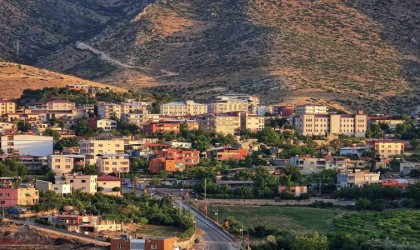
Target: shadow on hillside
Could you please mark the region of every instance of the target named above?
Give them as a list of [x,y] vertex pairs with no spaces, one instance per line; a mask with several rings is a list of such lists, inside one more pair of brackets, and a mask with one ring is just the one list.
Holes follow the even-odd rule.
[[156,88],[152,91],[170,91],[176,97],[186,96],[200,100],[202,96],[209,97],[229,92],[238,92],[263,95],[278,85],[279,80],[262,69],[269,66],[268,56],[270,46],[267,42],[267,37],[271,30],[265,27],[257,26],[250,22],[244,10],[244,1],[232,1],[220,0],[214,1],[198,0],[192,1],[188,11],[194,19],[213,24],[197,37],[190,40],[179,47],[171,48],[166,47],[157,62],[159,66],[180,73],[176,78],[158,79],[169,83],[178,82],[190,83],[185,86],[173,85]]
[[386,0],[364,1],[356,0],[343,0],[347,5],[358,10],[373,20],[382,24],[384,28],[381,34],[382,39],[386,41],[398,51],[402,57],[402,67],[401,74],[415,91],[417,96],[410,100],[406,104],[413,106],[420,106],[420,5],[418,1],[410,0],[396,0],[392,1]]

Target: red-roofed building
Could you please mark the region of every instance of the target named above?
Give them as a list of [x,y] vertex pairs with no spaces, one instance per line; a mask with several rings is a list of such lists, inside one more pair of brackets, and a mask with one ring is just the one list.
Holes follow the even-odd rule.
[[143,129],[146,134],[166,133],[171,133],[171,132],[175,133],[179,133],[180,131],[180,123],[178,122],[153,122],[143,126]]
[[104,189],[100,192],[102,193],[114,195],[120,195],[122,191],[115,191],[115,188],[119,188],[119,190],[121,190],[121,187],[122,179],[114,176],[106,175],[102,175],[104,176],[98,176],[97,179],[97,183],[98,187],[102,187]]
[[386,179],[381,182],[382,186],[393,186],[399,188],[401,190],[405,190],[409,185],[408,181],[404,179]]
[[244,160],[248,155],[248,150],[243,148],[237,149],[226,148],[216,153],[216,159],[221,161],[230,160]]
[[159,157],[163,157],[166,159],[173,159],[177,161],[181,161],[187,166],[193,166],[198,164],[200,160],[199,153],[200,155],[200,151],[196,150],[185,150],[169,148],[167,149],[163,149],[158,153]]

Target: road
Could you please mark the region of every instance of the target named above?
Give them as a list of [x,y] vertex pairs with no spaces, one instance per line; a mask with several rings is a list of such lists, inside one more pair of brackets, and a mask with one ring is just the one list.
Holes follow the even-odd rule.
[[72,233],[68,233],[61,231],[46,228],[42,226],[36,225],[34,221],[28,220],[5,219],[5,221],[13,222],[13,223],[25,225],[29,226],[30,228],[34,228],[40,231],[50,234],[60,235],[77,240],[81,242],[95,244],[98,246],[108,247],[110,244],[109,242],[105,242],[86,237],[85,237],[81,235],[76,235]]
[[[201,243],[196,245],[193,249],[200,250],[230,250],[239,249],[238,245],[232,237],[224,231],[187,204],[178,199],[174,200],[174,205],[179,208],[182,204],[182,208],[190,212],[194,215],[194,219],[196,223],[196,227],[205,233],[199,237]],[[160,193],[164,193],[162,189],[156,189],[153,196],[158,199],[162,197],[160,197]],[[131,191],[131,189],[124,187],[123,190],[124,192]],[[137,190],[137,194],[141,195],[142,192]],[[156,191],[159,191],[159,194],[156,194]]]
[[194,215],[194,219],[196,223],[196,227],[205,233],[200,238],[200,242],[195,249],[218,250],[228,250],[239,249],[235,243],[235,239],[220,228],[200,213],[198,212],[189,205],[185,203],[180,200],[177,200],[173,203],[179,208],[181,204],[183,209],[188,211]]

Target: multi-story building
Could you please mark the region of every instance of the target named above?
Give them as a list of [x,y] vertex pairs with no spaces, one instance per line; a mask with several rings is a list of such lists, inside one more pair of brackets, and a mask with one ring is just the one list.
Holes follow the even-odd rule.
[[0,99],[0,116],[7,114],[12,114],[16,113],[16,103],[10,100]]
[[104,130],[105,131],[109,131],[116,130],[117,128],[117,121],[110,119],[98,119],[94,118],[88,120],[88,126],[91,128],[95,129],[99,128]]
[[173,116],[194,116],[204,114],[208,112],[208,106],[205,104],[196,103],[192,100],[188,100],[184,102],[174,102],[163,104],[160,107],[160,112],[162,115]]
[[146,134],[153,134],[172,133],[179,133],[180,131],[180,123],[178,122],[170,122],[172,121],[165,122],[161,121],[163,122],[151,122],[143,126],[143,129]]
[[80,150],[80,154],[85,155],[86,157],[86,162],[88,165],[92,165],[96,164],[98,157],[97,155],[102,154],[123,154],[124,152],[124,141],[122,140],[97,140],[91,139],[93,140],[83,140],[79,141]]
[[199,164],[200,158],[200,151],[196,150],[185,150],[170,148],[166,149],[163,149],[158,153],[159,157],[163,157],[167,159],[172,159],[183,162],[185,166],[193,166]]
[[393,140],[371,140],[367,142],[368,150],[371,151],[375,152],[375,156],[380,158],[383,159],[390,159],[394,156],[396,155],[400,155],[404,154],[404,143],[403,141]]
[[182,160],[168,159],[164,157],[157,157],[159,158],[154,158],[149,161],[149,171],[152,173],[157,173],[161,171],[169,172],[184,171],[185,169],[185,165]]
[[100,174],[106,174],[116,173],[114,174],[121,173],[128,173],[129,171],[129,163],[130,165],[129,159],[127,154],[100,154],[97,159],[96,166],[98,169]]
[[257,132],[263,130],[265,126],[265,120],[263,116],[259,116],[247,113],[242,113],[240,114],[241,120],[241,129],[244,130],[248,130],[252,132]]
[[150,105],[150,103],[117,103],[119,104],[113,103],[104,103],[106,104],[101,104],[96,107],[97,111],[97,115],[101,118],[112,118],[121,119],[122,115],[127,114],[133,113],[144,110],[147,110]]
[[92,194],[96,193],[97,189],[97,175],[84,175],[81,173],[76,173],[72,174],[68,173],[69,174],[63,174],[55,175],[55,184],[57,185],[66,184],[70,184],[72,188],[72,191],[79,190],[80,190],[85,193],[89,193]]
[[416,169],[420,170],[420,162],[401,162],[400,165],[400,173],[402,173],[404,175],[409,175],[412,170]]
[[327,114],[328,108],[327,110],[327,106],[315,105],[300,105],[295,108],[295,113],[296,115],[311,114]]
[[46,157],[53,153],[53,137],[49,136],[41,136],[37,135],[21,134],[6,133],[0,136],[1,144],[1,148],[6,155],[24,155],[41,156]]
[[[256,114],[258,108],[260,103],[259,97],[254,95],[238,94],[233,94],[235,93],[231,94],[226,94],[222,96],[217,96],[215,99],[215,103],[222,103],[227,102],[228,106],[220,105],[219,108],[222,108],[220,113],[225,113],[224,109],[236,109],[233,107],[229,107],[229,104],[235,105],[240,105],[240,106],[236,108],[238,110],[235,110],[225,111],[228,112],[242,111],[249,112],[255,114]],[[243,109],[244,107],[241,102],[234,102],[236,101],[243,101],[247,103],[247,109]],[[212,111],[210,111],[216,113],[218,112]]]
[[217,151],[216,156],[216,160],[222,161],[229,160],[244,160],[248,155],[248,150],[246,149],[240,148],[242,149],[236,149],[227,148]]
[[0,133],[3,133],[7,131],[15,131],[16,127],[16,123],[10,122],[0,122]]
[[4,207],[27,206],[31,206],[37,204],[39,201],[39,191],[34,188],[30,187],[24,188],[9,188],[5,187],[7,188],[0,188],[0,207]]
[[141,110],[131,113],[122,115],[121,120],[125,122],[138,125],[142,125],[146,123],[149,119],[149,115],[147,110]]
[[111,239],[111,250],[180,250],[176,243],[178,239],[176,238],[157,238],[135,239],[129,239],[128,236],[119,239]]
[[346,114],[302,114],[293,117],[293,124],[297,127],[301,135],[307,135],[311,136],[314,135],[325,136],[331,134],[339,135],[340,134],[359,137],[364,137],[367,129],[367,116],[363,114],[350,115]]
[[269,107],[269,112],[273,115],[277,115],[285,117],[289,117],[293,115],[294,111],[294,107],[292,106],[281,106],[273,105]]
[[239,130],[241,129],[241,120],[240,116],[236,115],[222,114],[206,114],[208,115],[203,115],[198,117],[198,121],[200,125],[200,128],[211,132],[227,134],[234,134]]
[[337,182],[338,188],[349,187],[359,187],[367,185],[374,183],[380,183],[380,174],[378,173],[373,173],[368,171],[370,170],[365,170],[367,171],[362,171],[338,173],[337,176]]
[[45,103],[45,109],[50,110],[72,110],[76,108],[76,104],[73,102],[66,100],[59,99],[55,100],[52,100]]
[[35,187],[40,191],[52,191],[58,194],[63,195],[71,194],[72,192],[72,188],[70,184],[64,183],[58,184],[54,184],[51,182],[39,180],[36,180]]
[[395,130],[397,126],[397,125],[404,124],[405,121],[402,119],[393,119],[389,117],[380,116],[378,117],[369,117],[368,121],[368,125],[373,125],[373,124],[377,125],[384,124],[388,125],[389,129],[391,130]]
[[82,168],[85,166],[85,156],[83,155],[50,155],[48,158],[48,167],[56,174],[61,174],[68,173],[72,172],[75,166]]
[[211,104],[209,106],[209,111],[214,114],[228,113],[231,112],[248,112],[249,108],[248,106],[248,102],[244,100],[230,99],[226,98],[222,98]]

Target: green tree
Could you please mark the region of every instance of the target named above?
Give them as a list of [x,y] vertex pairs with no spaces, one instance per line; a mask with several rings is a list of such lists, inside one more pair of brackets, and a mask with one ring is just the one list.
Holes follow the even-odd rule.
[[130,172],[133,173],[138,173],[139,171],[143,171],[147,170],[148,166],[148,164],[144,159],[140,158],[131,158],[130,161]]
[[256,188],[256,195],[261,198],[266,197],[271,197],[274,195],[274,191],[277,185],[277,181],[275,177],[269,173],[269,172],[266,167],[259,166],[261,167],[256,167],[254,180]]
[[313,232],[311,233],[299,234],[292,240],[291,245],[291,250],[328,250],[328,240],[326,236],[322,235],[317,232]]
[[52,136],[54,140],[57,140],[55,141],[59,140],[61,136],[58,131],[52,130],[50,129],[46,129],[43,134],[45,136]]
[[269,127],[267,127],[257,133],[257,137],[260,143],[261,142],[266,144],[269,146],[278,146],[282,144],[282,141],[280,136],[273,128]]

